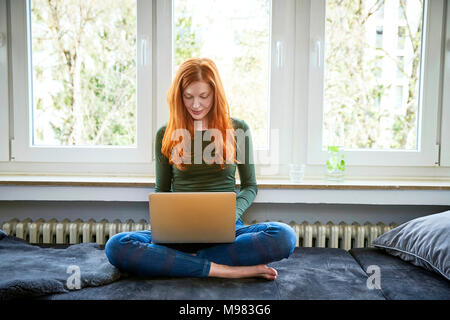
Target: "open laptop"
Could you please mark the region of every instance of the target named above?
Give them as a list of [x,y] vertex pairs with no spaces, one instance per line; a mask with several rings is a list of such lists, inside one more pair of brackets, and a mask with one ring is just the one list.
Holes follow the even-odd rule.
[[236,204],[236,192],[162,192],[160,193],[154,193],[149,195],[149,202],[151,233],[153,243],[226,243],[234,242],[235,238]]

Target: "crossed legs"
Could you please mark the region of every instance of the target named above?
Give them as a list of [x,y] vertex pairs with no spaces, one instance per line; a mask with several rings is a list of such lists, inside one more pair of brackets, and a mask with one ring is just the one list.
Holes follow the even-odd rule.
[[268,222],[245,226],[239,220],[236,224],[236,238],[234,242],[229,244],[221,244],[197,251],[194,255],[160,245],[151,242],[151,231],[147,230],[141,231],[119,233],[110,238],[105,247],[105,253],[111,264],[122,270],[143,276],[206,277],[240,278],[247,277],[262,277],[273,281],[277,275],[277,271],[265,265],[270,262],[288,258],[293,251],[296,243],[296,234],[289,225],[278,222]]

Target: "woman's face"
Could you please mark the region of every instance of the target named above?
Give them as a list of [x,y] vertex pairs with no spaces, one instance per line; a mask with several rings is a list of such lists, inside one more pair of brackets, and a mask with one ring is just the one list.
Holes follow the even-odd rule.
[[209,84],[203,81],[197,81],[192,83],[184,90],[182,98],[183,98],[183,102],[188,111],[194,120],[207,120],[207,116],[211,108],[213,103],[214,94]]

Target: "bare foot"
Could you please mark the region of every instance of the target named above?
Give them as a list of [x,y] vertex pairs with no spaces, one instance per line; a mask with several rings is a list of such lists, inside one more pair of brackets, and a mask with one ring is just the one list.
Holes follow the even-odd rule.
[[261,277],[270,280],[275,280],[277,276],[277,271],[273,268],[267,266],[263,264],[251,266],[232,266],[222,265],[211,262],[209,277],[234,278],[242,278]]

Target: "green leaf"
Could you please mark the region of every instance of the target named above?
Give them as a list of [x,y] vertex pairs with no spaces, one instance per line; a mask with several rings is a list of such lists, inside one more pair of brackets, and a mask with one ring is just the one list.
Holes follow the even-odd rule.
[[345,161],[343,160],[342,159],[338,165],[338,169],[343,172],[345,171]]
[[328,151],[335,152],[339,152],[339,146],[328,146]]

